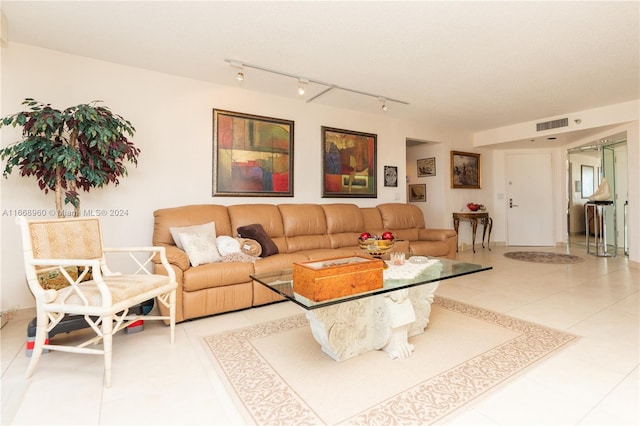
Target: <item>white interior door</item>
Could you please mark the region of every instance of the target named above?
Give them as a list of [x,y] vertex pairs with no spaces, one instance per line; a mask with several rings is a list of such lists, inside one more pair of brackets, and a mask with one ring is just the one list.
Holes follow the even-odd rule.
[[507,204],[507,246],[554,246],[554,217],[552,159],[551,153],[506,154]]

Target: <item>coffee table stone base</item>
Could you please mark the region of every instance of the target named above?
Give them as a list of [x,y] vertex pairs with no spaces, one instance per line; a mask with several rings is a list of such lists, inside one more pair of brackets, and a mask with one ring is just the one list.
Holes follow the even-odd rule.
[[407,341],[409,337],[423,333],[428,324],[435,292],[440,282],[431,283],[347,302],[307,311],[306,315],[309,320],[312,333],[324,352],[336,361],[342,361],[372,350],[385,350],[392,359],[410,357],[415,347]]

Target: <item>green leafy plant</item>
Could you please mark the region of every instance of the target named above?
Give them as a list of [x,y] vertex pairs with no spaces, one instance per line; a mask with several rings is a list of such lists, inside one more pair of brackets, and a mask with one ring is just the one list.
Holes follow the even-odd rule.
[[19,126],[23,128],[22,139],[0,150],[0,159],[7,160],[3,174],[6,179],[12,172],[14,167],[18,168],[21,176],[35,176],[40,189],[47,193],[54,190],[56,210],[59,217],[64,217],[64,205],[71,204],[74,208],[74,216],[79,216],[80,209],[79,188],[87,192],[92,188],[98,188],[112,183],[117,186],[120,178],[128,174],[124,162],[130,162],[136,165],[140,150],[126,138],[134,135],[135,129],[130,122],[118,115],[111,112],[108,107],[98,105],[99,101],[73,106],[61,111],[27,97],[21,105],[27,105],[29,109],[0,119],[0,126]]

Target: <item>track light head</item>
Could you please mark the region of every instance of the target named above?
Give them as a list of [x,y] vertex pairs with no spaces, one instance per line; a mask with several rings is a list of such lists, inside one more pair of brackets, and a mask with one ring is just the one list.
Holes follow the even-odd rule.
[[305,88],[304,86],[309,83],[309,80],[304,78],[298,78],[298,82],[299,82],[297,90],[298,94],[301,96],[305,94]]

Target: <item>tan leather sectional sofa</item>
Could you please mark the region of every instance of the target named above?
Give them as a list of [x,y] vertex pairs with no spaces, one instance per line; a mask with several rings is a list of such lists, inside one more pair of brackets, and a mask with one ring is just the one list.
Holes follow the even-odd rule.
[[[394,251],[404,251],[413,255],[426,255],[455,259],[457,240],[456,231],[449,229],[427,229],[422,211],[416,206],[408,204],[392,203],[363,208],[354,204],[340,203],[325,204],[291,204],[191,205],[161,209],[154,212],[153,244],[167,247],[168,260],[175,271],[178,283],[176,322],[267,304],[282,299],[273,292],[252,281],[250,274],[281,270],[291,268],[294,262],[353,255],[364,255],[357,242],[358,235],[365,231],[379,235],[385,230],[392,230],[397,240]],[[215,262],[192,267],[186,253],[175,245],[169,228],[199,225],[214,221],[217,236],[237,237],[237,227],[260,224],[277,247],[279,253],[250,262]],[[161,264],[155,264],[155,273],[166,273]]]

